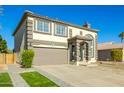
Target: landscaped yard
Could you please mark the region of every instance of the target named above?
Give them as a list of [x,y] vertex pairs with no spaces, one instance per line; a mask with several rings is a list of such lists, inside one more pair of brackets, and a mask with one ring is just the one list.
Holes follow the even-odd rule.
[[55,87],[59,86],[44,76],[37,72],[24,72],[26,73],[21,73],[21,75],[25,81],[30,85],[28,86],[35,87]]
[[10,78],[8,73],[0,73],[0,87],[12,87],[12,85],[13,87],[12,82]]

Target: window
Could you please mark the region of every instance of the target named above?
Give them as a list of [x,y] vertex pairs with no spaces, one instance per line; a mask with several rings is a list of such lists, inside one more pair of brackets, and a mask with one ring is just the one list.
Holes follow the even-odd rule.
[[63,25],[56,24],[55,27],[55,34],[61,36],[67,36],[67,27]]
[[43,21],[39,20],[41,21],[37,21],[37,30],[42,32],[49,33],[50,31],[49,23],[50,25],[50,23],[46,21]]
[[69,29],[69,37],[72,37],[72,29]]

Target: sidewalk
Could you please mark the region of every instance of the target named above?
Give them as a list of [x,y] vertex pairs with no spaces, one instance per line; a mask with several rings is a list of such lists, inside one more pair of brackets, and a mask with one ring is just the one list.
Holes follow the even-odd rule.
[[17,64],[10,64],[12,65],[8,65],[8,71],[13,83],[14,87],[28,87],[28,85],[19,74],[19,70],[16,65]]
[[0,64],[0,72],[5,71],[9,68],[6,67],[8,66],[4,64]]

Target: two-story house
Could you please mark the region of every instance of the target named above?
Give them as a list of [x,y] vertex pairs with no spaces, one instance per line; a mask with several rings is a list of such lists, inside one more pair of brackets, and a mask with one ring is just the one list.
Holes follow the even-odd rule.
[[97,31],[99,30],[91,29],[89,24],[87,24],[87,23],[82,26],[79,26],[75,25],[65,22],[54,19],[52,19],[46,16],[41,16],[37,14],[35,14],[29,11],[25,11],[25,12],[21,20],[13,34],[14,38],[15,46],[14,44],[14,49],[18,56],[18,61],[20,58],[20,56],[19,55],[22,50],[27,49],[33,49],[35,53],[35,56],[33,62],[34,65],[58,64],[62,64],[73,63],[77,64],[77,65],[85,63],[92,63],[96,62],[97,58]]

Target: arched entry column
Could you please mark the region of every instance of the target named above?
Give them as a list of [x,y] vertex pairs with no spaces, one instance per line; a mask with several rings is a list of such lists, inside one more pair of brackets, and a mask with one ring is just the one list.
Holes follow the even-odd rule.
[[88,43],[87,42],[91,39],[86,38],[82,36],[76,35],[78,36],[73,37],[68,39],[68,56],[69,54],[68,58],[69,56],[68,60],[69,62],[67,63],[75,63],[78,67],[79,64],[83,64],[84,62],[88,62],[88,50],[89,52],[88,47]]

